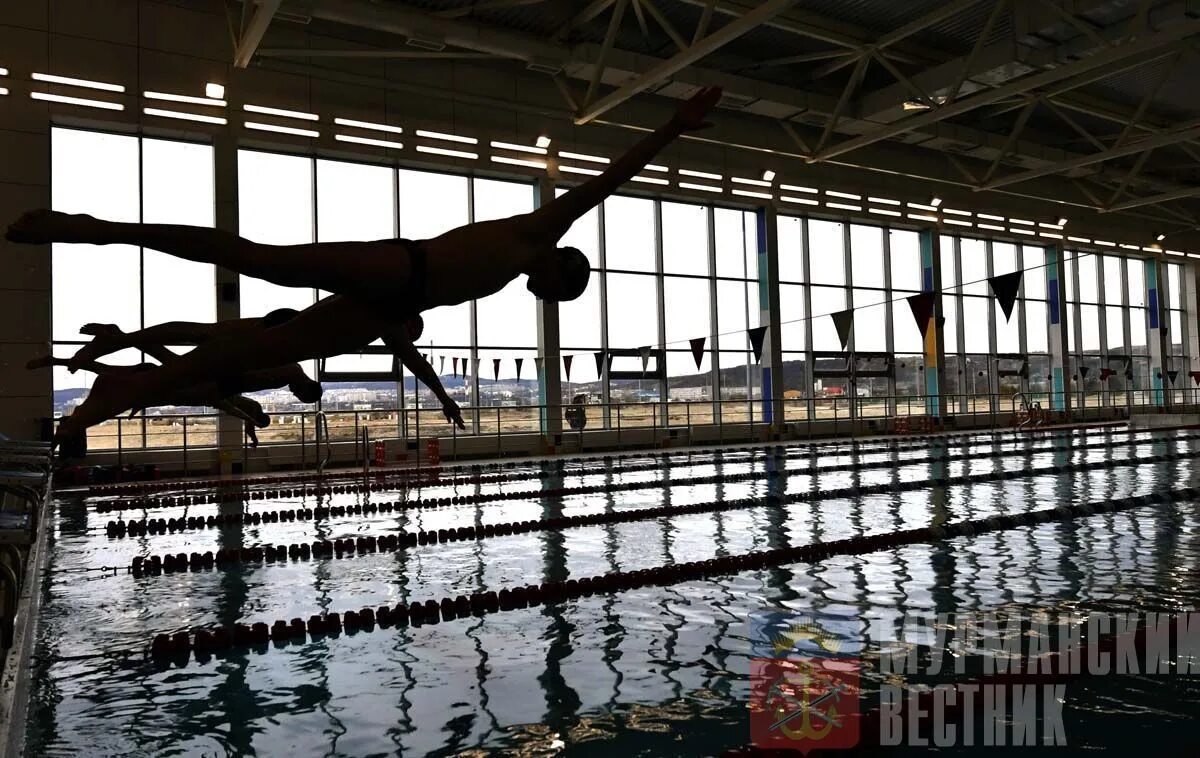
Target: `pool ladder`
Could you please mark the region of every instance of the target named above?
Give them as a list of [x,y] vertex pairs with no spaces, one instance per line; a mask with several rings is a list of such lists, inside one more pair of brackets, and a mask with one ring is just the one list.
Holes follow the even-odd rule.
[[[1045,421],[1040,402],[1031,404],[1023,392],[1018,392],[1013,395],[1011,400],[1013,417],[1021,419],[1015,428],[1019,431],[1029,426],[1040,426]],[[1018,416],[1017,402],[1019,398],[1021,402],[1021,414]]]
[[[315,429],[316,446],[318,458],[317,473],[322,474],[325,467],[331,458],[331,444],[329,438],[328,422],[325,412],[321,411],[315,415]],[[322,439],[324,442],[324,451],[322,455]]]

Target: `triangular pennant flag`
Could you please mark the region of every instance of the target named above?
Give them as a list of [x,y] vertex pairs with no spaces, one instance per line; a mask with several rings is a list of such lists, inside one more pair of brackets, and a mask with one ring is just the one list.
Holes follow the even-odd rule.
[[762,351],[767,327],[765,325],[746,331],[753,350],[756,362],[761,362]]
[[1086,379],[1090,369],[1088,366],[1079,366],[1079,373],[1081,378]]
[[1100,379],[1102,382],[1105,381],[1112,376],[1115,375],[1116,371],[1110,368],[1100,368]]
[[452,360],[453,362],[453,373],[455,377],[459,377],[459,358],[454,356]]
[[515,358],[516,374],[518,381],[522,380],[521,379],[521,374],[524,358]]
[[1175,383],[1178,376],[1179,372],[1178,370],[1169,370],[1167,373],[1171,384],[1173,387]]
[[570,377],[571,367],[573,359],[573,355],[566,355],[561,359],[563,360],[565,377],[568,382],[570,381]]
[[645,346],[638,348],[638,350],[642,362],[642,371],[643,375],[647,371],[651,350],[650,346]]
[[595,359],[597,378],[602,380],[603,376],[603,370],[605,355],[605,351],[597,351],[595,354]]
[[1193,380],[1195,384],[1200,384],[1200,371],[1190,371],[1189,375]]
[[544,358],[541,356],[537,356],[534,358],[536,373],[539,379],[542,375],[544,363]]
[[696,364],[697,370],[700,370],[705,350],[706,337],[698,337],[690,340],[690,345]]
[[445,355],[440,356],[440,360],[439,375],[444,374],[445,362]]
[[482,359],[476,358],[474,361],[474,372],[473,374],[476,379],[478,379],[480,375],[479,372]]
[[498,376],[500,368],[501,359],[493,359],[494,375],[494,380],[498,381]]
[[853,320],[853,311],[848,309],[830,315],[834,322],[843,350],[847,347]]
[[1011,319],[1013,309],[1022,278],[1022,271],[1016,271],[1011,273],[988,278],[989,285],[1007,320]]
[[933,314],[935,300],[935,296],[933,292],[926,292],[909,296],[907,299],[911,311],[923,339],[927,332],[930,319]]

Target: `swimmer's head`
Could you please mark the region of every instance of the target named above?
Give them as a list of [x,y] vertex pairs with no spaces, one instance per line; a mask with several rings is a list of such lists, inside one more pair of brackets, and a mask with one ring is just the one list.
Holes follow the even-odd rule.
[[530,273],[527,288],[539,298],[551,301],[568,301],[576,299],[582,295],[586,288],[590,279],[591,270],[587,257],[576,247],[557,248],[551,255],[544,256],[537,267]]
[[313,380],[306,376],[292,382],[288,385],[290,390],[297,399],[304,403],[315,403],[319,401],[323,393],[323,389],[320,383]]
[[423,333],[424,327],[423,317],[418,314],[411,317],[405,321],[404,326],[406,331],[406,335],[409,341],[414,343],[420,338]]

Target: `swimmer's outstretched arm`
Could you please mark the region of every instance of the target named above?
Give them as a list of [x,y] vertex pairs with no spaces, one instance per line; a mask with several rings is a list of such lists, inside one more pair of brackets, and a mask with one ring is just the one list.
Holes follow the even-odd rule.
[[465,426],[459,406],[446,392],[436,372],[417,350],[414,345],[397,331],[393,330],[383,334],[382,339],[404,366],[410,370],[416,378],[432,390],[442,403],[444,414],[448,420],[464,430]]
[[214,408],[244,421],[245,433],[250,440],[252,448],[257,448],[260,444],[256,434],[256,428],[260,422],[255,417],[255,408],[260,418],[262,414],[262,409],[260,404],[253,400],[242,396],[232,396],[234,397],[223,398],[213,403]]
[[722,90],[717,87],[708,87],[701,90],[681,106],[671,120],[641,140],[600,174],[548,203],[527,216],[532,231],[556,240],[564,235],[574,222],[615,192],[639,173],[664,148],[683,133],[709,127],[706,116],[721,98]]

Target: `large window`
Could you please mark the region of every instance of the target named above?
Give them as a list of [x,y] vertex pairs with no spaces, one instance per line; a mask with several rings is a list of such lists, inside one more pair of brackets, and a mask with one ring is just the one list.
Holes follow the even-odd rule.
[[[107,221],[165,223],[212,226],[214,219],[214,187],[212,149],[206,145],[55,127],[51,135],[52,208],[68,213],[87,213]],[[213,266],[184,261],[157,252],[124,245],[98,246],[55,244],[52,251],[52,335],[54,356],[65,359],[91,338],[79,332],[88,323],[112,324],[127,332],[173,320],[212,322],[216,316]],[[89,447],[95,449],[182,444],[183,431],[179,420],[161,415],[173,409],[167,408],[134,418],[103,423],[89,432]],[[54,369],[54,412],[66,415],[82,400],[96,377],[87,370],[71,374],[65,368]],[[123,350],[101,359],[108,365],[129,365],[149,360],[136,350]],[[200,442],[214,433],[212,429],[192,429],[192,440]]]

